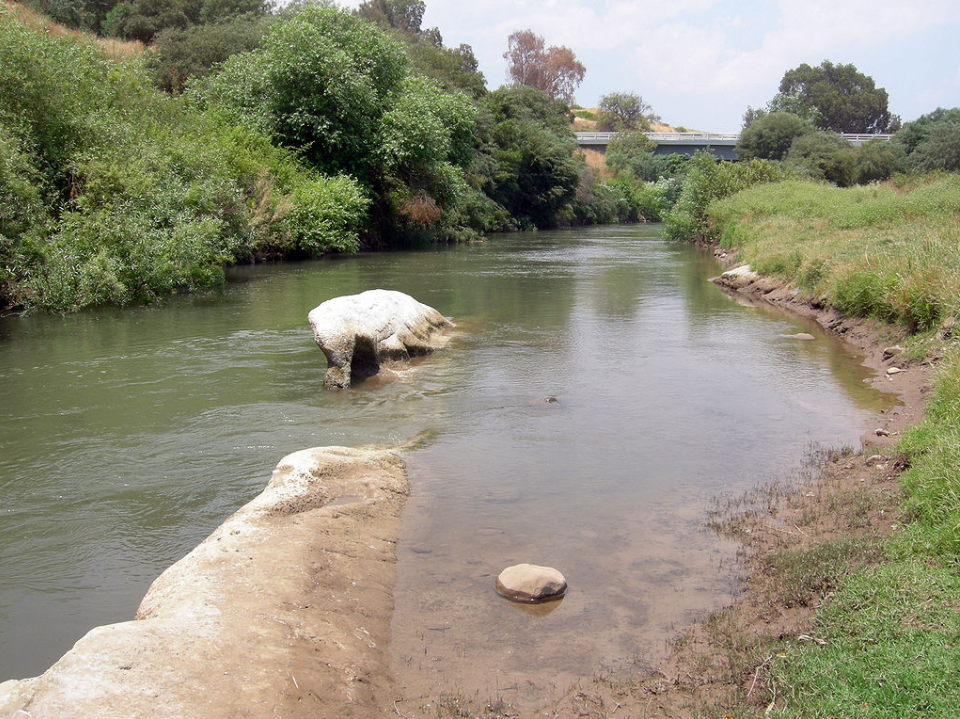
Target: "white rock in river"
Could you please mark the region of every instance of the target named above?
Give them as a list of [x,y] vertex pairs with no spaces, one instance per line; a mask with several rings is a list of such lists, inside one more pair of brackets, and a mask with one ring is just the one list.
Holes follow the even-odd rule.
[[382,364],[387,361],[405,361],[413,357],[428,354],[444,345],[447,339],[442,332],[454,326],[436,310],[403,293],[376,288],[356,295],[338,297],[324,302],[310,312],[308,316],[316,342],[328,360],[328,369],[324,377],[324,388],[332,389],[349,387],[353,377],[369,377],[378,373]]
[[533,603],[558,599],[564,594],[567,584],[562,574],[554,568],[527,564],[520,564],[506,568],[501,572],[496,581],[496,590],[502,595],[514,601]]

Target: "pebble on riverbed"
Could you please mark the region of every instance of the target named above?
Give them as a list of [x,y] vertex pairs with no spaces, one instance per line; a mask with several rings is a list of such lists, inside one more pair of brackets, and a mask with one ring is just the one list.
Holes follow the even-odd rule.
[[517,602],[534,603],[560,599],[567,588],[567,584],[562,574],[554,568],[527,564],[519,564],[504,569],[497,578],[495,587],[498,593],[507,598]]

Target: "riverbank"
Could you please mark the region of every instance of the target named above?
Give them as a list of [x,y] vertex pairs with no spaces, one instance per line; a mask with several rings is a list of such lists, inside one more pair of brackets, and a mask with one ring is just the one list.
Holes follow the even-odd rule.
[[206,719],[249,717],[357,717],[385,716],[395,692],[384,649],[389,640],[399,516],[408,493],[405,463],[395,451],[329,447],[299,451],[280,460],[266,489],[154,582],[138,609],[135,620],[93,629],[43,675],[30,679],[0,683],[0,717],[61,718],[202,717]]
[[744,589],[737,602],[679,638],[674,656],[654,673],[609,687],[595,681],[589,693],[578,689],[564,706],[587,707],[580,716],[599,716],[632,704],[643,717],[776,717],[953,717],[960,695],[955,678],[960,668],[956,647],[960,639],[960,581],[955,573],[960,555],[960,355],[957,348],[958,284],[956,211],[960,204],[960,182],[955,176],[936,175],[843,190],[811,182],[788,182],[756,187],[710,206],[707,219],[728,259],[751,264],[727,275],[721,282],[745,301],[771,303],[812,318],[863,350],[880,383],[899,391],[903,406],[878,418],[877,426],[864,435],[864,452],[834,451],[813,456],[809,476],[798,487],[774,482],[718,507],[710,523],[718,532],[740,538],[744,544]]
[[[549,717],[604,717],[626,710],[629,716],[667,718],[705,717],[808,716],[784,699],[785,677],[800,653],[825,653],[833,638],[824,638],[822,617],[845,584],[888,563],[888,548],[904,523],[901,478],[907,459],[896,449],[903,432],[919,423],[934,374],[931,358],[911,361],[890,349],[906,333],[883,323],[842,317],[837,310],[802,299],[786,282],[748,272],[727,272],[714,281],[739,301],[752,304],[765,303],[810,318],[851,344],[863,356],[863,364],[877,373],[872,385],[897,395],[901,405],[876,417],[875,425],[863,433],[861,450],[849,447],[813,450],[800,474],[766,481],[743,495],[719,498],[709,511],[707,525],[714,532],[741,542],[741,589],[734,603],[678,635],[669,658],[652,671],[634,676],[597,672],[591,682],[581,682],[550,708]],[[875,707],[864,702],[846,706],[849,716],[874,716]]]

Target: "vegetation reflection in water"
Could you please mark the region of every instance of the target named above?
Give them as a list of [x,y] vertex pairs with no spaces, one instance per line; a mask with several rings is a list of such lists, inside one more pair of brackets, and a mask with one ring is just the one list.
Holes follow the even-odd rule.
[[[3,384],[0,543],[0,679],[39,674],[92,626],[129,619],[152,579],[262,489],[274,464],[287,452],[318,445],[398,444],[425,435],[427,444],[410,456],[415,493],[403,546],[430,537],[434,571],[450,572],[443,552],[459,561],[468,544],[478,563],[555,557],[575,580],[594,561],[598,546],[620,558],[643,533],[653,507],[658,518],[679,516],[679,523],[664,528],[663,538],[696,536],[700,508],[711,493],[737,489],[798,460],[810,442],[854,442],[867,415],[887,400],[864,387],[865,372],[827,336],[804,344],[783,337],[810,327],[783,316],[741,307],[705,281],[719,270],[708,254],[658,240],[656,227],[620,227],[492,237],[480,245],[237,270],[226,295],[177,299],[157,308],[94,311],[61,318],[39,314],[0,321],[0,380]],[[311,338],[305,313],[324,299],[377,287],[401,290],[453,317],[459,331],[450,346],[392,381],[374,379],[341,394],[321,391],[325,362]],[[552,616],[576,633],[593,621],[573,593]],[[400,602],[411,577],[428,578],[401,552]],[[621,629],[645,618],[616,606]],[[561,399],[555,406],[539,401],[549,394]],[[684,579],[718,587],[724,581]]]

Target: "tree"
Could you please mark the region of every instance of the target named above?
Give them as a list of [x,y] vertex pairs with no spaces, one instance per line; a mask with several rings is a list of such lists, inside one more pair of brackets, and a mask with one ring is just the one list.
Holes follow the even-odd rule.
[[191,26],[184,29],[168,28],[155,36],[152,53],[147,56],[146,65],[155,72],[154,84],[161,89],[175,93],[182,92],[188,79],[206,77],[218,65],[234,54],[250,51],[258,47],[276,18],[272,15],[257,16],[252,13],[225,19],[221,21]]
[[446,48],[427,41],[414,40],[407,45],[407,53],[414,71],[436,81],[448,91],[462,90],[475,98],[480,98],[487,92],[484,75],[478,70],[478,63],[470,45],[462,44],[456,48]]
[[173,28],[183,30],[194,25],[217,21],[246,14],[264,15],[274,6],[271,0],[186,0],[127,0],[114,6],[103,22],[104,31],[111,35],[125,39],[151,43],[156,35],[164,30]]
[[771,112],[754,120],[741,132],[736,145],[736,152],[740,159],[758,159],[781,160],[787,154],[795,138],[814,131],[812,124],[794,114],[783,112]]
[[904,151],[898,144],[879,139],[874,139],[861,145],[856,151],[854,174],[856,184],[864,184],[886,180],[896,173],[904,171],[906,165]]
[[482,154],[489,157],[484,173],[486,177],[484,191],[519,221],[521,226],[547,227],[556,225],[558,215],[574,198],[579,179],[579,165],[574,156],[576,144],[563,103],[552,99],[543,92],[521,85],[501,88],[484,96],[482,103],[489,116],[489,127],[481,128]]
[[424,0],[365,0],[358,8],[358,13],[363,19],[374,22],[384,28],[392,28],[411,35],[417,36],[422,32],[421,27],[425,6]]
[[207,83],[207,96],[234,116],[270,135],[277,144],[297,149],[308,163],[324,173],[347,173],[364,181],[374,169],[379,144],[378,133],[382,118],[400,91],[409,66],[402,47],[376,26],[333,6],[308,5],[296,14],[274,25],[259,49],[230,57]]
[[603,116],[598,127],[604,131],[615,130],[649,130],[651,118],[657,117],[653,114],[652,107],[643,101],[642,96],[632,93],[613,92],[602,97],[599,106]]
[[955,172],[960,172],[960,122],[941,122],[932,127],[926,139],[911,156],[911,163],[918,171],[925,172],[940,170]]
[[[639,165],[647,164],[642,161],[652,156],[653,151],[656,147],[656,143],[648,138],[642,131],[619,132],[610,142],[605,153],[604,164],[611,170],[617,173],[627,171],[640,177],[640,173],[636,171]],[[640,179],[647,180],[646,176]]]
[[947,109],[939,108],[905,125],[896,135],[894,140],[907,154],[909,164],[915,169],[922,172],[938,169],[956,172],[960,170],[960,108]]
[[856,149],[846,140],[837,134],[830,132],[815,132],[798,136],[793,142],[785,158],[787,163],[813,178],[830,181],[839,186],[846,187],[856,183]]
[[110,11],[121,0],[25,0],[22,4],[48,16],[57,22],[72,28],[79,28],[96,32]]
[[582,81],[586,71],[585,67],[577,60],[572,50],[564,46],[552,46],[546,49],[543,37],[535,34],[532,30],[514,31],[508,38],[508,49],[503,56],[508,62],[508,76],[517,84],[535,88],[547,93],[551,98],[563,101],[570,105],[573,101],[573,93]]
[[900,124],[899,118],[888,111],[888,95],[884,89],[875,87],[873,79],[861,73],[851,64],[835,65],[825,59],[818,68],[803,64],[785,73],[779,86],[779,92],[769,104],[768,111],[790,112],[809,119],[820,129],[841,133],[879,133],[897,130]]

